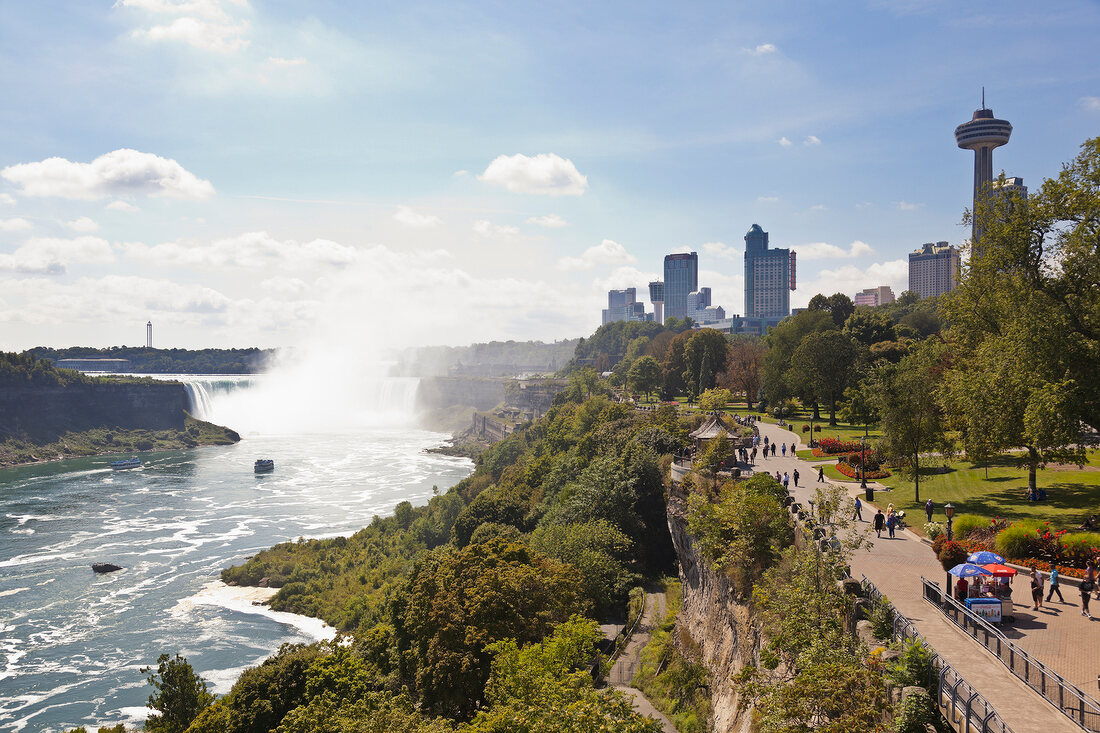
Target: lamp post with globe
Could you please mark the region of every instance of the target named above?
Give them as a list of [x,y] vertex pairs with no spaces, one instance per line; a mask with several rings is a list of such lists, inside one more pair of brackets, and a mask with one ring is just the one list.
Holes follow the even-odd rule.
[[944,511],[947,518],[947,525],[946,529],[947,539],[949,541],[953,540],[953,518],[955,514],[955,507],[949,502],[944,505]]

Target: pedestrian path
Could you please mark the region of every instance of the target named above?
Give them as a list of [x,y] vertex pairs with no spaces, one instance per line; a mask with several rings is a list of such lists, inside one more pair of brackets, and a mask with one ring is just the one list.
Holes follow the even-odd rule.
[[639,713],[655,719],[660,722],[665,733],[677,733],[676,729],[667,718],[654,707],[641,691],[631,686],[634,677],[640,664],[641,652],[649,641],[653,629],[663,620],[665,612],[665,593],[647,593],[643,617],[623,651],[613,664],[609,677],[611,685],[624,693],[631,699],[633,709]]
[[[857,551],[851,563],[854,578],[865,574],[902,614],[908,617],[937,652],[978,690],[1017,733],[1040,730],[1044,733],[1078,732],[1082,729],[1011,673],[997,659],[948,620],[937,608],[923,600],[921,576],[944,585],[946,575],[928,545],[909,530],[900,530],[894,539],[876,539],[871,531],[872,549]],[[1021,578],[1013,583],[1016,623],[1004,625],[1007,636],[1041,661],[1087,692],[1093,689],[1100,657],[1099,628],[1080,615],[1079,598],[1074,588],[1065,587],[1066,604],[1051,603],[1050,610],[1031,612],[1030,588]],[[788,455],[756,460],[756,472],[800,472],[798,488],[791,481],[790,488],[797,501],[806,504],[814,495],[818,473],[815,466],[790,454],[791,443],[804,448],[799,435],[772,424],[757,423],[761,436],[788,446]],[[889,492],[876,493],[876,501],[884,508],[889,502]],[[874,509],[867,506],[862,513],[868,528]],[[849,494],[863,496],[857,484],[849,484]]]

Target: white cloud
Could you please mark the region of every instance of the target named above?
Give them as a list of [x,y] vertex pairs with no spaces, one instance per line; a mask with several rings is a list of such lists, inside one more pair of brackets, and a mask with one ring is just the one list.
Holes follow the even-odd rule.
[[557,214],[552,214],[541,216],[528,218],[525,223],[532,224],[548,228],[560,228],[568,226],[568,222],[563,219]]
[[579,257],[564,257],[559,260],[556,266],[559,270],[571,271],[578,270],[590,270],[599,265],[610,265],[629,264],[637,262],[637,258],[630,254],[621,244],[609,239],[604,239],[599,245],[595,245],[589,248]]
[[82,216],[74,220],[66,223],[67,227],[75,231],[83,233],[92,232],[98,230],[98,224],[93,220],[86,216]]
[[500,236],[513,236],[519,234],[519,227],[503,225],[497,225],[487,220],[476,220],[473,225],[472,228],[475,233],[481,236],[487,237]]
[[[908,261],[904,259],[897,260],[872,264],[865,269],[850,265],[819,271],[814,278],[798,284],[798,290],[791,297],[797,300],[791,304],[797,307],[805,306],[814,295],[821,293],[828,295],[839,291],[852,296],[865,288],[888,284],[898,295],[908,287]],[[799,259],[803,251],[799,248]]]
[[810,207],[810,211],[823,211],[828,210],[826,206],[822,204],[815,204]]
[[123,200],[116,200],[106,205],[106,209],[128,212],[137,212],[139,208]]
[[741,254],[741,251],[725,244],[721,242],[709,242],[702,245],[702,249],[708,254],[727,259],[733,260]]
[[775,45],[771,43],[766,43],[755,46],[753,49],[744,49],[745,52],[753,56],[761,56],[775,53],[777,49]]
[[553,153],[542,153],[531,157],[521,154],[510,156],[502,155],[493,160],[478,179],[487,183],[504,187],[513,192],[559,196],[565,195],[576,196],[582,195],[587,187],[587,178],[581,175],[571,160],[564,159]]
[[8,232],[21,231],[29,229],[33,226],[30,221],[19,217],[8,219],[0,219],[0,232]]
[[649,300],[648,283],[652,281],[660,280],[661,276],[654,272],[644,272],[632,266],[621,266],[613,269],[607,277],[594,279],[592,283],[592,289],[602,295],[604,299],[604,306],[606,306],[606,293],[610,290],[619,290],[633,287],[637,289],[637,299],[648,304]]
[[9,194],[5,193],[0,193],[0,204],[10,205],[14,205],[16,202],[15,198]]
[[33,274],[63,274],[69,264],[88,263],[109,263],[115,261],[115,256],[108,241],[98,237],[84,236],[73,239],[49,238],[37,238],[29,240],[11,254],[0,254],[0,271],[8,271]]
[[784,147],[789,147],[793,144],[788,138],[784,136],[778,140],[778,144]]
[[810,135],[805,138],[802,145],[809,146],[820,145],[821,141],[818,137],[814,135]]
[[404,226],[416,229],[430,228],[438,225],[442,222],[438,216],[423,214],[419,213],[409,206],[399,206],[393,215],[393,219]]
[[[132,31],[133,38],[154,41],[180,41],[203,50],[225,53],[230,53],[247,47],[250,41],[243,37],[249,27],[247,21],[234,18],[221,0],[182,0],[175,2],[168,0],[116,0],[115,7],[127,7],[143,10],[152,15],[175,16],[170,22]],[[244,0],[228,0],[228,4],[247,9],[249,4]]]
[[266,279],[260,283],[263,291],[276,295],[295,297],[303,294],[307,291],[309,287],[306,282],[298,278],[279,276]]
[[771,203],[778,202],[780,199],[776,196],[760,196],[755,200],[759,203]]
[[76,199],[92,199],[125,194],[140,194],[198,200],[212,196],[215,190],[210,182],[197,177],[174,160],[130,149],[119,149],[101,156],[89,163],[79,163],[55,156],[39,162],[16,164],[0,170],[1,177],[22,187],[22,193],[32,196],[52,196]]
[[287,67],[301,66],[306,64],[307,60],[303,57],[286,58],[280,57],[268,57],[267,62],[273,66],[286,68]]
[[214,267],[237,267],[255,270],[262,269],[292,271],[318,267],[343,268],[358,260],[359,254],[355,248],[324,239],[317,239],[303,243],[292,240],[278,240],[266,232],[258,231],[204,243],[174,241],[150,246],[139,242],[122,243],[118,247],[128,258],[160,266],[188,266],[197,268]]
[[864,241],[854,240],[846,250],[834,245],[822,242],[817,242],[795,247],[799,260],[813,260],[854,258],[873,253],[874,249]]
[[911,203],[903,200],[896,203],[897,209],[903,211],[913,211],[918,209],[924,205],[923,203]]
[[464,169],[455,171],[452,175],[452,177],[457,178],[463,177],[468,175],[468,171]]
[[1095,111],[1100,110],[1100,97],[1092,96],[1086,96],[1080,98],[1079,102],[1084,109],[1091,111]]

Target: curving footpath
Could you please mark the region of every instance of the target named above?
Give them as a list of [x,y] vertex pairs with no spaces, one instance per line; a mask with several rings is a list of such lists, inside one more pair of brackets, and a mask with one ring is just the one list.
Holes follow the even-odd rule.
[[[923,600],[921,576],[944,585],[945,573],[929,547],[914,533],[901,529],[894,539],[874,539],[870,551],[859,550],[852,559],[852,576],[866,575],[917,628],[938,653],[980,692],[1016,732],[1079,733],[1082,729],[1010,672],[995,657],[950,622],[937,609]],[[1100,645],[1099,629],[1080,616],[1079,597],[1073,587],[1065,586],[1066,604],[1052,603],[1049,611],[1032,612],[1029,585],[1020,579],[1013,583],[1017,622],[1003,625],[1012,640],[1088,693],[1096,682]],[[753,469],[759,472],[792,472],[797,468],[800,474],[799,486],[789,485],[797,501],[804,503],[814,495],[817,472],[816,465],[794,457],[759,458]],[[804,447],[799,435],[773,424],[757,422],[762,439]],[[876,503],[886,508],[891,492],[876,484]],[[863,496],[858,483],[844,484],[851,496]],[[862,517],[869,524],[875,510],[865,504]]]
[[667,718],[657,710],[639,690],[630,685],[639,665],[642,650],[649,642],[652,630],[663,620],[665,609],[665,598],[663,593],[647,593],[643,617],[623,651],[613,664],[609,677],[610,684],[631,698],[633,710],[659,721],[666,733],[677,733],[676,729]]

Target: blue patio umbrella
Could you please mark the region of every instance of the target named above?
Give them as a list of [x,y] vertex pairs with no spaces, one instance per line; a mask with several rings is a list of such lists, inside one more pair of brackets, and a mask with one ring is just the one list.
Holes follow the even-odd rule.
[[1001,564],[1005,562],[1004,558],[996,553],[988,551],[981,551],[970,554],[966,562],[978,565]]
[[990,571],[978,565],[971,563],[962,563],[955,566],[947,572],[958,577],[991,576],[992,574]]

